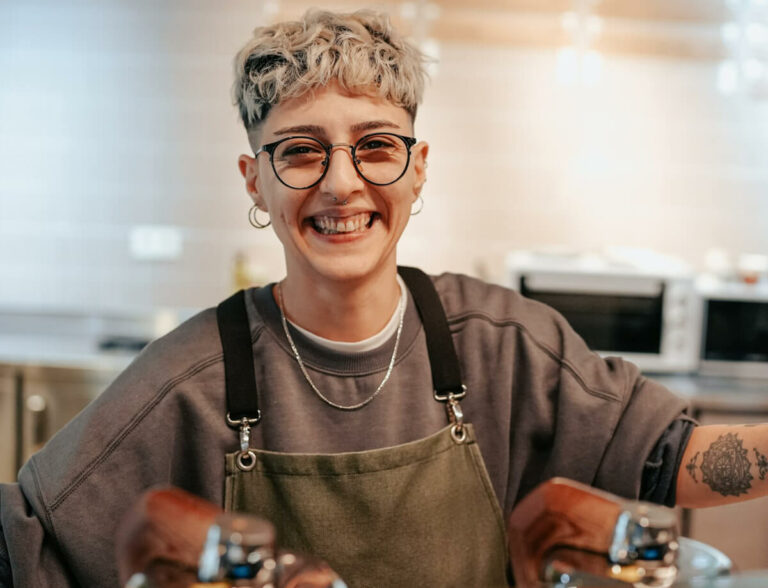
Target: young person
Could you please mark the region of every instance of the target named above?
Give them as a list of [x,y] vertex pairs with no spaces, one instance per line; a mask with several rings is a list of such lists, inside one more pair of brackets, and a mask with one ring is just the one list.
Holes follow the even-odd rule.
[[[686,404],[663,387],[643,377],[634,365],[593,354],[557,312],[504,288],[454,273],[431,277],[397,266],[397,244],[412,214],[421,209],[420,194],[427,177],[428,144],[417,138],[414,122],[425,83],[422,54],[395,32],[384,15],[368,12],[341,14],[313,11],[300,21],[259,28],[237,57],[234,94],[254,153],[239,157],[254,226],[273,229],[285,252],[286,276],[277,283],[248,291],[196,316],[147,348],[115,382],[22,469],[18,483],[0,488],[0,583],[18,586],[115,586],[113,537],[122,515],[141,491],[156,484],[173,484],[229,509],[245,510],[271,518],[285,547],[311,552],[327,560],[351,586],[457,585],[494,586],[507,583],[504,517],[530,489],[553,476],[569,477],[623,496],[686,506],[717,504],[768,493],[752,454],[768,452],[767,427],[698,427],[685,415]],[[682,462],[701,468],[717,460],[706,484],[679,470]]]

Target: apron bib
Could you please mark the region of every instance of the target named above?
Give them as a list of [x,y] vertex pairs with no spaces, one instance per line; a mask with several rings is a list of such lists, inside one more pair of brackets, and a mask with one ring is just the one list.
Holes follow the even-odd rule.
[[225,509],[259,515],[276,525],[279,546],[320,556],[353,588],[371,587],[440,586],[491,587],[507,586],[507,552],[503,518],[471,426],[464,423],[458,401],[466,392],[460,381],[457,360],[442,306],[430,278],[417,269],[399,268],[401,274],[415,300],[425,328],[436,399],[446,403],[451,424],[434,435],[413,442],[376,450],[333,454],[288,454],[249,448],[249,429],[260,421],[247,316],[242,291],[219,306],[219,327],[224,349],[229,425],[240,427],[241,451],[226,454]]

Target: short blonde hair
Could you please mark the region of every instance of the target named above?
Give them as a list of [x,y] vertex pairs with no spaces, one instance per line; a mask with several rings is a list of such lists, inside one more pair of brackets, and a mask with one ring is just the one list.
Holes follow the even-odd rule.
[[270,109],[285,99],[294,98],[336,80],[346,90],[374,91],[394,104],[405,108],[413,119],[423,94],[426,78],[424,53],[394,31],[387,15],[367,10],[344,14],[310,9],[299,21],[287,22],[256,28],[249,42],[240,50],[235,59],[235,80],[232,94],[246,129],[250,130],[263,121]]

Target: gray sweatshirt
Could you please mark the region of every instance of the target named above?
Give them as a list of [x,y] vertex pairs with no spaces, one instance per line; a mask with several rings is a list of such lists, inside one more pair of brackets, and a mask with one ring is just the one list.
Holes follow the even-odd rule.
[[[238,450],[238,432],[227,426],[222,353],[214,309],[208,309],[148,346],[113,384],[23,466],[17,484],[0,485],[0,586],[117,586],[113,537],[122,515],[144,489],[157,484],[173,484],[218,504],[223,504],[224,454]],[[686,419],[686,403],[661,386],[641,376],[636,367],[618,359],[603,359],[591,352],[560,315],[551,309],[504,288],[459,275],[446,274],[433,278],[446,312],[468,392],[462,403],[466,421],[472,423],[496,494],[505,514],[537,484],[556,475],[575,479],[626,497],[639,497],[647,457],[664,433]],[[447,425],[444,406],[434,400],[423,329],[412,299],[408,301],[400,347],[390,381],[376,399],[360,411],[342,412],[322,402],[306,383],[288,346],[270,287],[250,290],[246,296],[263,420],[253,431],[252,446],[274,451],[324,453],[367,450],[401,444],[430,435]],[[319,347],[294,330],[292,335],[317,387],[334,402],[350,405],[369,397],[380,383],[392,354],[394,338],[376,350],[350,355]],[[679,457],[679,446],[662,452],[670,463]],[[674,485],[674,475],[665,475],[663,484]],[[674,474],[677,462],[666,465]]]

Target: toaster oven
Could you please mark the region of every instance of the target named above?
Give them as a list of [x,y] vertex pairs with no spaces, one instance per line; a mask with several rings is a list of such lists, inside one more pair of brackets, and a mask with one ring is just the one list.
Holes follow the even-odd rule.
[[703,304],[703,323],[701,343],[700,374],[709,375],[754,378],[768,378],[768,283],[749,284],[733,281],[720,281],[704,276],[697,281],[697,288]]
[[645,372],[669,373],[694,371],[698,366],[701,319],[700,302],[696,292],[692,271],[682,262],[644,250],[613,249],[599,254],[556,254],[519,251],[511,253],[507,259],[508,274],[511,286],[527,297],[544,303],[559,311],[592,349],[602,355],[620,356],[636,364]]

